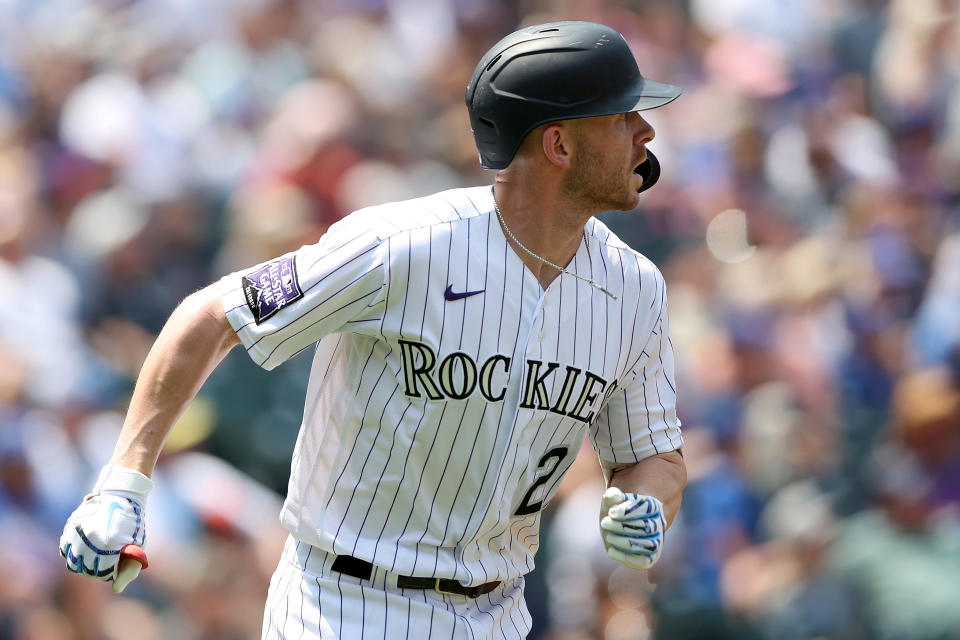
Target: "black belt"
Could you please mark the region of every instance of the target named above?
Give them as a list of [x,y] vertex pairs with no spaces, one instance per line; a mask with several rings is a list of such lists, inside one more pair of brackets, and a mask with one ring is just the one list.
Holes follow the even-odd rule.
[[[475,586],[465,586],[456,580],[440,578],[405,576],[400,575],[396,578],[398,588],[431,589],[443,593],[466,596],[470,598],[476,598],[492,591],[499,586],[500,582],[490,582]],[[330,568],[334,571],[360,579],[369,580],[372,574],[373,566],[370,562],[350,556],[338,555]]]

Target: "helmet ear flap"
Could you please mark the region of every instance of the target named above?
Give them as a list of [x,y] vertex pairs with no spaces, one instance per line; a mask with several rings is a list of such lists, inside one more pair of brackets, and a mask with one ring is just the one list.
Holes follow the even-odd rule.
[[660,164],[655,155],[647,148],[646,155],[646,160],[635,168],[634,172],[640,175],[643,179],[642,185],[638,190],[638,194],[652,187],[658,181],[661,172],[660,168]]

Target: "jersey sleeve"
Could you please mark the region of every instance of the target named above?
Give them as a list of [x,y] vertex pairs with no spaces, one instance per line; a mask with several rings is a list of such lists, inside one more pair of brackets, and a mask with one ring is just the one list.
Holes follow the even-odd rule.
[[222,303],[228,319],[252,359],[264,369],[272,369],[329,334],[378,325],[385,305],[387,282],[383,243],[375,233],[345,219],[331,227],[317,244],[309,245],[275,259],[222,277],[219,284]]
[[636,363],[624,377],[625,383],[622,388],[615,389],[596,417],[590,431],[591,441],[601,460],[617,463],[629,464],[657,454],[679,449],[682,444],[680,425],[676,410],[676,392],[674,370],[674,354],[669,332],[669,323],[664,282],[661,275],[657,273],[660,296],[659,309],[649,333],[649,337]]

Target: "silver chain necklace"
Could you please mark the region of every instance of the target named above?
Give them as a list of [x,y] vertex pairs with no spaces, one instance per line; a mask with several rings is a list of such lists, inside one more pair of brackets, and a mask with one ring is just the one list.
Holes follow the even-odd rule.
[[617,301],[617,296],[598,284],[593,278],[593,273],[592,258],[589,247],[589,244],[584,231],[583,236],[591,272],[591,277],[587,278],[583,277],[564,268],[559,266],[535,253],[524,245],[513,233],[506,224],[502,213],[499,207],[494,193],[493,198],[495,211],[500,223],[507,235],[519,248],[532,257],[541,262],[557,270],[562,274],[566,274],[583,281],[595,288],[604,293],[612,299]]

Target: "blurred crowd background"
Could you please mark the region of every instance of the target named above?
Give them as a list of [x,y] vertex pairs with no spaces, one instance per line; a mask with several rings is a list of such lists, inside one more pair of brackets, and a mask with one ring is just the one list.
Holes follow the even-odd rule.
[[545,515],[543,543],[527,587],[535,640],[722,639],[819,639],[946,640],[960,637],[960,30],[957,0],[0,0],[0,640],[227,639],[258,638],[263,601],[284,535],[277,521],[309,368],[309,353],[267,375],[235,349],[176,428],[159,465],[147,512],[150,567],[122,598],[109,595],[109,586],[66,573],[56,547],[62,525],[109,455],[139,366],[160,326],[181,298],[223,274],[315,241],[330,223],[361,206],[493,181],[479,168],[462,96],[475,63],[490,45],[519,26],[561,18],[610,23],[627,37],[646,75],[686,88],[680,100],[648,114],[665,175],[635,213],[603,215],[605,222],[659,265],[667,277],[689,480],[681,516],[667,536],[665,555],[648,577],[620,567],[604,556],[595,520],[602,488],[594,456],[587,446]]

